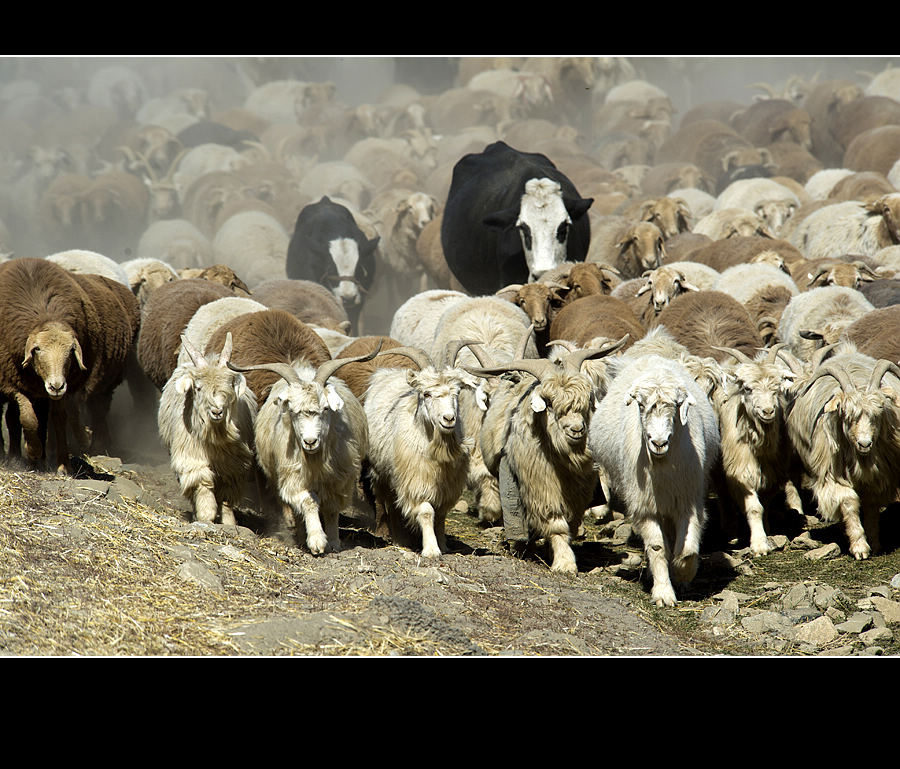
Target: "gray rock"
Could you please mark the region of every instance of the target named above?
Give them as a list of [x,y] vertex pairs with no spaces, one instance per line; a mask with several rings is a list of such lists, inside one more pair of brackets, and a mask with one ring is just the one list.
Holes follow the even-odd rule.
[[795,549],[811,550],[821,547],[823,543],[814,539],[810,531],[805,531],[790,541],[790,548]]
[[872,596],[871,601],[875,609],[881,614],[888,625],[900,624],[900,602]]
[[867,646],[872,646],[881,643],[890,642],[893,638],[893,634],[891,630],[885,627],[875,627],[865,631],[860,634],[860,640]]
[[839,633],[846,633],[859,634],[870,628],[873,622],[873,618],[871,614],[867,612],[857,612],[852,615],[845,621],[836,626]]
[[852,656],[854,652],[854,646],[851,644],[847,645],[844,645],[826,650],[822,651],[819,656]]
[[891,587],[895,590],[900,590],[900,572],[891,578],[890,583]]
[[764,610],[757,613],[745,617],[741,619],[741,626],[747,631],[754,634],[774,632],[777,633],[783,633],[793,629],[792,623],[782,614],[778,612],[768,610]]
[[810,606],[810,587],[803,583],[798,583],[789,588],[785,594],[782,602],[784,609],[793,609]]
[[809,560],[814,561],[829,560],[837,558],[841,556],[840,546],[835,543],[830,543],[814,549],[806,553],[804,557]]
[[217,593],[225,592],[223,586],[219,578],[200,562],[195,560],[188,560],[179,565],[176,571],[177,576],[181,579]]
[[801,642],[810,644],[818,648],[820,648],[835,640],[838,636],[838,632],[831,620],[826,616],[822,616],[796,628],[796,639]]

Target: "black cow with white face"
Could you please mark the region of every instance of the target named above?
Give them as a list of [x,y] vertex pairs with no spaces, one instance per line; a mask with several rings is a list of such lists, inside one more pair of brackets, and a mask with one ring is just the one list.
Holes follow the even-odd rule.
[[368,239],[359,227],[349,209],[324,196],[319,202],[309,204],[300,211],[288,248],[286,263],[287,278],[315,281],[329,288],[342,303],[356,332],[365,293],[371,288],[375,270],[375,252],[380,238]]
[[590,241],[590,221],[586,214],[594,199],[582,198],[571,181],[543,154],[521,152],[498,140],[480,152],[466,155],[455,164],[442,222],[441,241],[446,261],[451,271],[468,292],[478,295],[490,294],[509,284],[529,282],[564,261],[585,261]]

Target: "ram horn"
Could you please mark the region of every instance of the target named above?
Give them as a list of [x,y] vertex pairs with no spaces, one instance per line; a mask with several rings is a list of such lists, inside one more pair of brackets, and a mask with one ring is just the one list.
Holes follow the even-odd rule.
[[481,344],[480,340],[468,340],[459,339],[450,341],[445,345],[444,356],[445,364],[450,367],[456,366],[457,358],[461,350],[465,347],[471,348],[471,346]]
[[873,370],[868,387],[870,391],[880,387],[882,378],[889,372],[900,378],[900,367],[892,361],[885,359],[879,359]]

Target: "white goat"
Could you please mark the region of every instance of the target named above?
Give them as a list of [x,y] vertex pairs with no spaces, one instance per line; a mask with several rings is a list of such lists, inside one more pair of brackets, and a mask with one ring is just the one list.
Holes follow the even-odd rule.
[[234,371],[268,370],[276,373],[282,378],[273,385],[255,420],[257,459],[271,486],[281,500],[284,522],[290,529],[296,520],[298,540],[303,529],[306,545],[313,554],[339,551],[341,547],[339,532],[339,514],[349,504],[360,478],[362,462],[368,450],[368,433],[365,413],[361,405],[343,381],[333,376],[341,366],[358,361],[370,360],[379,350],[364,356],[326,361],[317,368],[305,363],[272,363],[241,367],[229,364]]
[[[392,355],[404,354],[419,365],[420,370],[380,368],[372,374],[364,405],[369,427],[370,445],[369,457],[372,485],[376,506],[376,531],[382,533],[386,522],[392,538],[399,540],[411,524],[421,533],[423,558],[436,558],[446,551],[445,522],[448,511],[458,500],[466,484],[472,439],[465,437],[458,407],[460,391],[465,387],[476,388],[476,379],[459,368],[439,368],[422,349],[396,346],[387,352]],[[452,361],[457,356],[448,353],[446,358]]]
[[232,350],[232,341],[229,333],[220,354],[205,357],[182,335],[182,344],[190,360],[177,368],[163,387],[158,414],[159,434],[170,455],[170,464],[177,477],[183,495],[192,502],[196,521],[211,522],[220,514],[222,524],[235,525],[233,507],[242,497],[245,481],[254,464],[253,424],[257,411],[256,401],[242,374],[231,371],[227,366]]
[[705,505],[709,475],[719,452],[720,437],[714,409],[687,369],[675,361],[652,355],[622,360],[605,396],[592,417],[588,441],[591,452],[609,481],[612,507],[620,509],[632,518],[635,532],[642,538],[653,578],[651,597],[657,606],[672,606],[677,602],[669,569],[676,583],[688,583],[695,577],[699,562],[699,546],[706,518]]

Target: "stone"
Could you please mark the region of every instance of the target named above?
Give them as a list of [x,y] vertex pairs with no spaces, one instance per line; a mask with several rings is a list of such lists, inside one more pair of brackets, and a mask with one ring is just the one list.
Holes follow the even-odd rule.
[[860,634],[860,640],[867,646],[872,646],[879,643],[890,642],[893,638],[893,634],[891,630],[885,627],[875,627],[865,631]]
[[801,642],[808,643],[820,648],[835,640],[839,634],[835,626],[827,616],[822,616],[812,621],[797,627],[796,632],[796,639]]
[[836,626],[836,630],[841,633],[845,633],[858,634],[863,632],[872,626],[873,619],[871,614],[867,612],[856,612],[845,621]]
[[812,534],[808,531],[804,531],[790,542],[790,547],[793,549],[800,549],[811,550],[821,547],[823,543],[813,538]]
[[874,607],[884,618],[885,622],[889,625],[900,624],[900,602],[874,596],[870,599]]
[[217,593],[225,592],[220,579],[215,575],[206,567],[198,561],[194,560],[189,560],[180,564],[176,571],[177,576],[181,579]]
[[792,629],[792,622],[779,612],[764,610],[741,619],[741,626],[750,633],[758,633],[775,632],[780,633]]
[[807,607],[810,605],[809,594],[809,589],[807,585],[803,583],[798,583],[789,588],[785,594],[782,602],[784,609],[793,609],[803,607]]
[[837,558],[841,556],[840,546],[835,543],[830,543],[820,547],[816,548],[806,553],[804,557],[809,560],[814,561],[829,560]]

